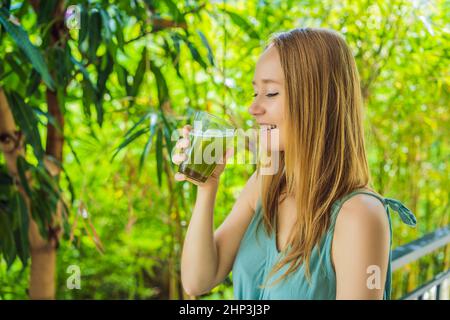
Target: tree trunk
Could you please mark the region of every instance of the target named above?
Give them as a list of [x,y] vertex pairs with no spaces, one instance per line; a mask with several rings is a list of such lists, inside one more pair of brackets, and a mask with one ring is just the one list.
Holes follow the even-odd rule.
[[39,299],[54,299],[55,295],[55,278],[56,256],[55,241],[48,241],[41,236],[36,223],[31,219],[29,229],[30,248],[31,264],[29,290],[29,297],[34,300]]
[[[40,235],[36,223],[30,223],[30,239],[31,261],[30,286],[29,295],[31,299],[54,299],[55,295],[55,278],[56,256],[56,249],[61,229],[60,224],[62,213],[62,207],[60,201],[53,216],[55,221],[49,227],[49,239],[43,239]],[[62,110],[57,97],[56,93],[47,88],[46,91],[46,97],[49,115],[53,117],[59,128],[55,128],[49,121],[47,125],[46,154],[62,164],[63,160],[64,130],[64,120]],[[60,39],[68,31],[64,29],[64,19],[60,18],[64,16],[64,1],[59,1],[55,6],[55,10],[53,14],[55,18],[55,22],[50,29],[52,45],[60,41]],[[49,161],[45,161],[46,168],[52,176],[59,177],[60,171],[60,167]],[[36,13],[39,12],[40,1],[30,1]],[[61,46],[66,45],[65,40],[60,43]]]
[[[55,278],[56,256],[56,250],[59,234],[62,209],[60,201],[57,206],[53,225],[49,226],[50,236],[47,240],[42,238],[39,233],[37,225],[34,222],[30,224],[30,239],[31,257],[30,290],[29,294],[31,299],[54,299],[55,293]],[[56,93],[47,89],[46,93],[48,109],[48,113],[53,116],[59,127],[59,129],[48,123],[47,128],[46,154],[51,156],[62,164],[63,160],[63,154],[64,134],[63,136],[64,122],[62,113],[58,102]],[[59,177],[60,172],[60,168],[50,161],[45,161],[46,167],[52,176]]]
[[[29,296],[32,299],[54,299],[55,293],[56,246],[58,239],[59,222],[61,215],[61,205],[58,204],[55,216],[55,223],[49,226],[50,234],[50,239],[46,239],[42,238],[37,225],[30,215],[30,223],[28,232],[30,245],[31,267],[30,273]],[[18,177],[18,172],[16,163],[19,156],[24,156],[25,153],[22,136],[16,131],[16,125],[10,107],[2,89],[0,87],[0,134],[2,138],[0,142],[1,149],[4,153],[6,162],[10,175],[14,177]],[[46,154],[50,155],[60,161],[62,161],[62,156],[63,134],[49,124]],[[55,93],[47,91],[47,99],[49,111],[57,120],[62,129],[63,123],[61,114]],[[50,161],[45,161],[46,167],[50,174],[54,176],[59,175],[59,168]],[[29,210],[29,199],[26,194],[22,192],[22,194],[26,200]]]
[[[26,194],[21,190],[23,196],[27,204],[29,213],[30,223],[28,232],[30,244],[31,264],[31,277],[29,293],[31,299],[52,299],[54,296],[54,290],[55,286],[54,281],[55,259],[56,257],[53,243],[47,241],[42,238],[39,232],[37,225],[31,216],[30,209],[30,200]],[[17,157],[25,155],[23,140],[20,134],[16,130],[16,124],[14,119],[8,102],[2,89],[0,87],[0,132],[2,139],[0,142],[1,148],[4,154],[9,173],[14,178],[18,178],[17,161]]]

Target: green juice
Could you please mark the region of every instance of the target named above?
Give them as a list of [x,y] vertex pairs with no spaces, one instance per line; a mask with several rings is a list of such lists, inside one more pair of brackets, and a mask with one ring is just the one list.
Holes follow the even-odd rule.
[[186,151],[187,158],[179,167],[179,171],[194,180],[203,183],[211,176],[218,163],[222,163],[227,149],[233,148],[233,130],[222,131],[214,130],[208,130],[205,132],[190,132],[191,147]]

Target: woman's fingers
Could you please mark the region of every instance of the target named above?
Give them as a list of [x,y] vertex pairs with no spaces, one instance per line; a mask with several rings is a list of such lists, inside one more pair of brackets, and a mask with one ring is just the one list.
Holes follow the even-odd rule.
[[181,164],[185,159],[186,161],[187,156],[183,153],[178,153],[174,154],[172,158],[172,162],[177,165]]
[[183,137],[188,139],[189,137],[189,133],[192,129],[191,125],[185,125],[182,130],[182,133]]
[[182,138],[176,142],[176,148],[183,149],[187,148],[187,146],[188,148],[190,143],[189,139],[186,138]]
[[[187,154],[186,156],[185,149],[189,148],[190,142],[189,137],[189,133],[192,129],[193,128],[189,125],[185,125],[182,129],[182,136],[177,142],[175,146],[178,152],[177,152],[173,155],[172,160],[176,165],[180,165],[181,163],[187,159]],[[187,177],[183,174],[179,172],[178,172],[176,173],[175,173],[174,177],[176,181],[189,181],[193,183],[197,183],[196,182]]]
[[177,165],[181,164],[184,160],[186,160],[187,156],[184,151],[190,146],[190,142],[188,138],[189,137],[185,137],[185,130],[189,130],[188,126],[184,126],[186,127],[183,127],[183,138],[180,138],[176,143],[174,153],[172,157],[172,162]]
[[179,181],[183,181],[186,180],[186,176],[183,174],[178,172],[174,174],[176,175],[174,176],[175,180]]
[[200,186],[204,183],[201,183],[192,179],[181,173],[177,172],[178,173],[175,173],[174,177],[176,181],[187,181],[198,186],[200,185]]

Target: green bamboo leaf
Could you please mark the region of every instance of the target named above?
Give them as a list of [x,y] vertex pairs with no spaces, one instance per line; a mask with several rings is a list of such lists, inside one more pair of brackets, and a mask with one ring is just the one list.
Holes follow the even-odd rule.
[[34,46],[30,41],[27,33],[18,25],[13,24],[9,20],[9,15],[8,11],[4,8],[0,8],[0,24],[4,27],[7,32],[13,39],[20,49],[21,48],[28,58],[33,66],[39,73],[46,84],[51,90],[55,90],[55,85],[53,80],[46,65],[43,57],[37,47]]
[[18,228],[15,235],[17,253],[24,266],[25,264],[26,266],[29,255],[29,244],[28,237],[29,219],[28,210],[25,201],[20,193],[21,192],[16,192],[14,197],[15,203],[15,207],[14,214],[17,218]]
[[17,157],[17,166],[19,177],[21,184],[28,196],[32,196],[31,195],[32,192],[27,179],[26,174],[27,171],[30,167],[28,163],[26,161],[22,156],[18,156],[20,157]]
[[182,40],[179,34],[177,33],[171,33],[170,36],[173,42],[173,43],[175,49],[178,54],[180,53],[180,41]]
[[162,180],[163,162],[163,141],[162,143],[163,137],[163,133],[161,128],[160,127],[157,131],[156,144],[156,154],[157,172],[158,184],[161,188],[162,184]]
[[102,24],[100,12],[99,13],[98,9],[93,9],[89,17],[89,38],[88,40],[89,44],[88,51],[88,55],[90,59],[95,60],[97,50],[101,42],[101,34]]
[[56,212],[56,208],[58,201],[59,198],[51,191],[53,191],[51,187],[46,184],[42,184],[39,189],[35,191],[35,195],[34,198],[39,197],[45,205],[45,210],[41,211],[43,217],[43,221],[42,219],[44,225],[50,225],[51,223],[53,214]]
[[66,70],[65,57],[65,53],[63,49],[59,47],[55,47],[50,50],[49,61],[49,65],[50,69],[55,70],[57,83],[61,85],[61,87],[66,87],[66,85],[68,70]]
[[13,184],[13,180],[11,176],[8,173],[3,166],[0,166],[0,186],[10,186]]
[[97,88],[94,92],[96,92],[95,103],[96,110],[97,114],[97,122],[101,128],[104,118],[103,97],[106,90],[106,83],[113,69],[113,60],[109,53],[103,56],[102,65],[98,71]]
[[[57,179],[49,174],[43,165],[39,165],[35,166],[30,166],[30,168],[34,173],[38,180],[41,186],[47,186],[51,192],[49,192],[49,195],[55,196],[57,200],[58,199],[60,198],[61,192]],[[47,159],[51,161],[57,166],[61,169],[61,163],[51,156],[47,155]]]
[[113,70],[114,61],[110,54],[107,54],[103,56],[102,65],[98,70],[97,89],[99,93],[99,99],[103,99],[103,96],[106,90],[106,83],[109,77]]
[[168,100],[169,100],[169,95],[167,83],[159,67],[155,65],[153,61],[151,59],[150,62],[150,69],[155,76],[157,86],[158,98],[160,107],[161,106]]
[[20,5],[18,4],[11,5],[13,4],[11,4],[11,0],[1,0],[0,2],[2,7],[3,7],[7,10],[9,11],[17,9],[16,6]]
[[4,258],[7,264],[8,270],[13,262],[15,258],[16,254],[16,250],[15,243],[13,235],[11,223],[7,213],[0,209],[0,247]]
[[[20,2],[22,3],[16,3],[12,5],[10,11],[16,12],[14,11],[17,10],[17,12],[16,16],[21,17],[25,15],[27,13],[28,7],[26,3]],[[11,2],[11,0],[7,0],[7,2]]]
[[100,127],[102,127],[104,116],[104,112],[103,103],[102,99],[100,99],[97,97],[94,104],[96,109],[97,118],[97,122]]
[[91,104],[96,102],[96,91],[91,82],[90,82],[83,78],[82,82],[82,86],[84,87],[82,99],[83,103],[83,108],[85,116],[90,120],[91,118]]
[[155,10],[155,4],[154,0],[144,0],[144,2],[152,12],[153,11]]
[[17,229],[13,231],[13,235],[16,248],[16,256],[18,256],[22,263],[23,268],[25,268],[28,264],[28,260],[30,256],[29,242],[25,243],[22,241],[21,230]]
[[83,75],[84,79],[85,78],[91,82],[90,76],[87,70],[83,65],[82,63],[78,61],[72,56],[71,55],[70,59],[73,64],[77,67]]
[[138,169],[140,173],[144,165],[145,160],[146,160],[148,155],[150,152],[153,141],[153,140],[155,133],[156,132],[151,132],[145,145],[142,153],[140,158],[139,167]]
[[204,61],[199,52],[193,43],[191,42],[186,38],[184,40],[188,47],[194,60],[198,63],[199,63],[202,68],[207,69],[207,65]]
[[114,17],[115,22],[116,26],[115,34],[117,41],[118,46],[119,46],[122,50],[125,44],[125,43],[122,26],[123,24],[123,22],[120,16],[120,11],[116,9],[116,13]]
[[[59,124],[52,115],[47,112],[43,112],[42,110],[37,107],[32,107],[33,110],[37,118],[42,125],[47,126],[47,123],[48,122],[51,123],[59,133],[61,133],[61,129]],[[38,116],[42,116],[46,118],[47,120],[48,121],[46,122],[40,120]]]
[[156,114],[152,114],[150,120],[151,118],[150,125],[150,133],[147,141],[140,158],[139,167],[139,172],[141,171],[145,161],[149,153],[150,153],[153,140],[156,131],[157,123],[157,116]]
[[83,75],[82,85],[84,90],[83,91],[83,97],[82,97],[84,112],[88,119],[90,119],[91,113],[90,107],[93,102],[96,106],[97,112],[97,120],[100,124],[103,120],[103,109],[101,105],[98,105],[98,98],[99,96],[97,87],[91,82],[90,76],[88,72],[84,66],[78,61],[72,57],[70,59],[73,64],[80,70]]
[[[64,56],[63,60],[65,72],[66,72],[64,76],[64,88],[67,87],[68,84],[72,77],[72,72],[74,68],[74,65],[71,58],[72,58],[71,47],[67,44],[64,49]],[[60,90],[64,93],[64,89]],[[64,97],[66,96],[65,94]]]
[[[174,129],[171,123],[169,122],[162,109],[160,109],[160,114],[163,121],[163,127],[164,139],[166,143],[166,147],[168,151],[168,154],[171,154],[173,147],[173,143],[171,139],[172,137],[171,135]],[[169,163],[173,164],[172,162]]]
[[61,195],[61,191],[55,178],[49,175],[45,168],[39,165],[29,168],[33,171],[34,180],[37,185],[32,191],[31,202],[33,207],[32,210],[33,217],[38,220],[37,222],[42,236],[47,236],[47,227],[52,221],[54,213],[55,214],[57,205],[60,199],[64,202]]
[[78,165],[80,170],[83,171],[83,167],[77,153],[74,148],[72,143],[72,139],[68,136],[65,135],[64,141],[66,141],[68,146],[72,153]]
[[121,87],[125,88],[126,95],[130,97],[131,87],[128,82],[128,74],[129,76],[127,69],[119,64],[120,63],[116,63],[115,66],[116,71],[119,83]]
[[[60,134],[61,132],[60,125],[52,115],[46,112],[44,112],[38,108],[33,106],[33,110],[38,118],[39,120],[39,116],[42,116],[46,118],[48,123],[51,123],[56,129]],[[79,159],[78,155],[73,147],[72,140],[71,136],[65,135],[64,136],[64,140],[67,144],[72,153],[73,154],[76,161],[80,168],[80,170],[83,170],[80,159]],[[40,121],[41,125],[47,126],[47,122]]]
[[47,227],[48,225],[47,216],[46,212],[50,211],[48,202],[46,200],[46,196],[38,191],[33,191],[31,198],[31,215],[33,219],[36,223],[38,227],[40,233],[43,238],[46,239],[48,238],[48,231]]
[[[168,134],[168,136],[166,134],[166,139],[167,141],[167,137],[170,137],[170,133],[174,130],[175,126],[176,125],[172,125],[171,121],[169,121],[162,108],[159,108],[160,119],[161,118],[163,122],[163,132]],[[172,143],[170,142],[166,142],[170,145]]]
[[93,99],[94,101],[95,93],[91,83],[88,80],[84,79],[82,81],[82,85],[84,89],[82,98],[83,104],[83,108],[84,114],[89,121],[90,123],[91,115],[91,106]]
[[[9,70],[9,71],[2,74],[0,74],[0,80],[1,81],[9,76],[10,75],[13,73],[12,70]],[[0,82],[0,86],[3,84]]]
[[102,24],[105,36],[105,39],[108,44],[111,40],[112,36],[112,32],[110,27],[109,22],[111,19],[107,11],[101,8],[99,9],[102,20]]
[[115,152],[112,157],[111,160],[112,161],[120,151],[133,141],[135,140],[142,135],[149,131],[149,128],[144,128],[137,131],[128,137],[117,147]]
[[64,172],[65,176],[68,186],[69,191],[71,198],[71,202],[69,203],[73,204],[76,197],[75,190],[75,189],[69,175],[64,166],[61,166],[62,171]]
[[148,119],[150,119],[152,115],[152,112],[148,112],[143,116],[129,129],[125,135],[125,137],[129,136],[132,132],[133,133],[136,128],[142,123]]
[[97,89],[99,93],[99,99],[103,99],[103,96],[106,91],[106,82],[107,82],[110,75],[113,70],[114,63],[113,59],[109,53],[105,54],[102,58],[102,62],[98,69],[97,70],[98,75],[97,80]]
[[140,61],[136,70],[133,82],[131,89],[131,96],[135,97],[138,93],[140,87],[142,83],[146,70],[147,63],[148,57],[146,48],[144,48],[142,52]]
[[50,22],[53,18],[53,14],[55,10],[56,5],[58,1],[56,0],[46,0],[39,3],[39,9],[37,13],[38,17],[37,22],[38,24],[42,24]]
[[213,53],[210,45],[205,35],[199,30],[197,32],[199,35],[202,41],[202,42],[206,48],[208,53],[208,58],[210,65],[214,66],[215,65],[214,60]]
[[34,69],[33,69],[30,74],[27,85],[26,92],[26,96],[30,96],[34,94],[38,88],[39,84],[40,84],[41,78],[38,72]]
[[26,77],[26,75],[20,64],[16,61],[15,55],[13,53],[9,53],[5,55],[5,59],[6,61],[14,72],[17,74],[20,80],[24,80]]
[[168,55],[170,55],[172,62],[174,68],[175,68],[177,75],[180,79],[184,79],[180,72],[180,52],[179,39],[177,38],[172,38],[173,45],[175,49],[175,51],[171,49],[171,48],[168,41],[164,38],[164,40],[163,47]]
[[21,129],[25,133],[26,141],[32,145],[34,154],[38,159],[42,159],[44,153],[42,145],[38,128],[38,120],[35,115],[33,109],[29,105],[25,103],[20,95],[13,91],[5,91],[5,95],[6,95],[10,105],[15,120]]
[[221,10],[223,11],[230,17],[232,21],[251,37],[251,38],[260,40],[260,38],[258,34],[250,23],[244,18],[238,14],[234,12],[227,10]]
[[94,100],[95,95],[92,88],[90,83],[88,81],[84,80],[82,82],[82,86],[84,87],[82,99],[83,103],[83,110],[85,115],[89,121],[90,123],[91,115],[91,105]]
[[163,0],[163,1],[167,6],[168,7],[173,19],[176,23],[186,23],[185,17],[184,16],[180,11],[177,6],[176,3],[171,0]]
[[79,5],[80,11],[80,27],[78,37],[78,42],[79,48],[85,39],[86,39],[88,28],[89,17],[87,7],[86,9],[85,5]]

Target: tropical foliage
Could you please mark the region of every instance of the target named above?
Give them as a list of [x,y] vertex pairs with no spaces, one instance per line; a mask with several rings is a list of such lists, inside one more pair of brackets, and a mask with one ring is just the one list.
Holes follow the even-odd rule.
[[[78,298],[177,299],[188,298],[180,283],[179,260],[184,236],[196,196],[196,189],[188,183],[177,183],[172,177],[177,168],[169,161],[177,129],[189,121],[193,110],[200,109],[215,113],[242,127],[250,126],[252,120],[247,111],[253,92],[251,81],[256,59],[273,33],[306,26],[331,28],[341,33],[353,50],[359,69],[366,113],[366,129],[370,164],[375,187],[381,194],[399,199],[417,215],[417,229],[406,228],[397,217],[393,217],[394,247],[408,242],[449,223],[449,138],[450,34],[448,1],[279,1],[260,0],[244,1],[142,0],[124,1],[0,0],[0,262],[0,299],[35,298]],[[397,299],[450,266],[448,246],[394,273],[393,297]],[[221,181],[214,221],[217,227],[230,211],[235,199],[255,167],[248,165],[228,165]],[[232,298],[231,276],[204,299]],[[68,289],[69,266],[77,265],[81,272],[81,289]]]

